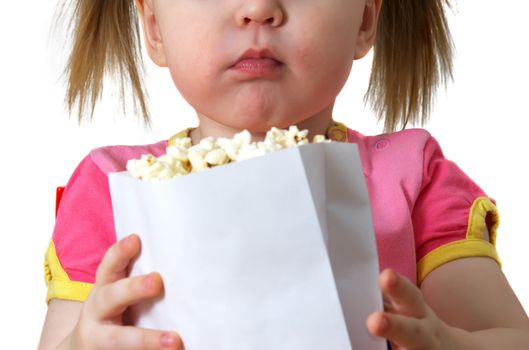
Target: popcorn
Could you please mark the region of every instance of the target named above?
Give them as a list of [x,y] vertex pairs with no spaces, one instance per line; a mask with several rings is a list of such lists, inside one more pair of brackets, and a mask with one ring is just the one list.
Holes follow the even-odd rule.
[[178,138],[174,140],[173,141],[173,145],[179,147],[186,149],[190,148],[192,145],[192,143],[191,138],[187,137],[185,138]]
[[250,132],[247,130],[243,130],[242,132],[235,134],[233,139],[235,143],[242,147],[243,146],[247,146],[251,144],[251,137],[252,139]]
[[331,140],[326,139],[325,136],[321,135],[315,135],[312,142],[315,143],[319,143],[328,142]]
[[129,160],[127,164],[127,169],[133,177],[142,179],[151,177],[151,173],[152,174],[158,171],[159,166],[155,157],[151,155],[143,155],[139,160],[137,159]]
[[190,163],[191,163],[192,168],[193,172],[201,171],[207,169],[208,167],[206,162],[204,158],[206,154],[201,149],[197,148],[191,148],[188,154]]
[[260,147],[256,144],[250,144],[240,148],[237,160],[238,161],[244,160],[267,154],[266,149],[267,148],[261,147]]
[[206,154],[205,159],[206,163],[211,166],[216,166],[226,164],[229,162],[229,158],[225,150],[221,148],[217,148],[212,150]]
[[[158,157],[148,154],[136,159],[128,160],[127,169],[133,177],[148,181],[156,181],[169,179],[205,170],[209,168],[260,156],[280,150],[310,143],[308,136],[308,130],[300,130],[295,126],[291,126],[287,131],[273,127],[266,135],[264,141],[252,142],[252,137],[249,131],[245,130],[234,135],[233,139],[225,138],[216,139],[209,137],[201,140],[197,145],[192,145],[190,137],[175,139],[172,145],[166,148],[166,154]],[[316,135],[313,139],[313,143],[331,142],[322,135]]]
[[174,158],[183,162],[189,161],[188,154],[188,148],[183,147],[174,145],[166,148],[167,155],[169,155]]

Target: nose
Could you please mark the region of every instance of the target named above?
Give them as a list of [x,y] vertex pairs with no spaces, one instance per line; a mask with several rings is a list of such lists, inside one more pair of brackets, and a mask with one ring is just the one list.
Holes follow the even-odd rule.
[[239,27],[242,27],[254,22],[261,25],[269,25],[272,27],[279,27],[283,22],[285,17],[284,12],[279,3],[275,0],[245,0],[236,14],[236,22]]

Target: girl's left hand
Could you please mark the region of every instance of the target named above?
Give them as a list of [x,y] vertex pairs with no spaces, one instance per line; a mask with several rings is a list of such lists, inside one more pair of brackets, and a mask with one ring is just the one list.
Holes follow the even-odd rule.
[[368,330],[372,335],[388,339],[392,344],[393,349],[426,350],[455,349],[453,338],[453,329],[436,316],[426,303],[419,288],[408,280],[391,269],[387,269],[380,274],[379,282],[384,298],[386,311],[373,313],[368,318],[366,322]]

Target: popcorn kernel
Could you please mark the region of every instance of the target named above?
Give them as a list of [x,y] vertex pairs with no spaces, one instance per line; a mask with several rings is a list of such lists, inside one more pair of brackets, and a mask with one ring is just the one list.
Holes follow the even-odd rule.
[[[172,145],[166,148],[166,154],[157,158],[150,154],[142,155],[140,159],[132,159],[128,161],[126,168],[133,177],[148,181],[159,181],[185,175],[228,163],[252,158],[287,148],[304,145],[310,143],[308,136],[308,130],[301,130],[296,126],[291,126],[287,131],[273,127],[267,132],[264,141],[253,142],[250,132],[246,130],[236,134],[231,138],[220,138],[216,139],[209,137],[202,140],[196,145],[192,145],[190,137],[174,139]],[[312,143],[332,142],[321,135],[314,135]]]

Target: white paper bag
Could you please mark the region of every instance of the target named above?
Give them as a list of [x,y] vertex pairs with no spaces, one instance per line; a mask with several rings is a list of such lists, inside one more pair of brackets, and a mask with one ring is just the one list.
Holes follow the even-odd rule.
[[195,174],[155,183],[138,180],[125,173],[112,173],[109,177],[116,229],[118,239],[132,233],[138,233],[142,240],[142,251],[131,271],[132,276],[156,271],[162,274],[165,285],[164,297],[139,309],[136,324],[141,327],[174,330],[180,334],[187,350],[305,350],[309,349],[358,350],[385,350],[385,343],[368,335],[365,322],[369,313],[382,309],[380,292],[377,286],[378,262],[367,191],[356,144],[328,143],[307,145],[276,152],[265,156],[226,165]]

